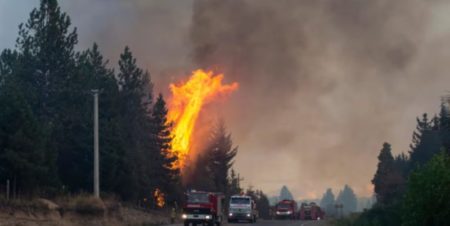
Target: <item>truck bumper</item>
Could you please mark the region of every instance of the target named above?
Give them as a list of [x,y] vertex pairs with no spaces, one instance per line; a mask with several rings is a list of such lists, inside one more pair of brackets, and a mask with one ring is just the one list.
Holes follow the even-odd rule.
[[293,214],[277,214],[276,217],[278,219],[293,219],[295,218]]
[[253,216],[250,214],[251,215],[243,214],[233,214],[228,216],[228,221],[241,221],[239,220],[246,221],[253,220]]
[[208,214],[183,214],[182,217],[183,220],[189,222],[194,222],[192,223],[198,222],[196,223],[203,222],[212,222],[213,220],[213,216]]

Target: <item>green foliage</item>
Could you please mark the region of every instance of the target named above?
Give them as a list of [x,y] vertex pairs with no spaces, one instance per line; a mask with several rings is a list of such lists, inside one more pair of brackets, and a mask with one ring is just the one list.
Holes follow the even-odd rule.
[[152,127],[153,131],[155,148],[149,156],[151,161],[154,162],[150,176],[152,180],[156,182],[153,186],[154,188],[159,187],[164,191],[173,195],[166,198],[168,202],[172,202],[177,199],[177,195],[181,195],[180,184],[181,180],[179,175],[180,173],[178,169],[171,168],[177,159],[176,156],[171,155],[170,151],[172,138],[170,130],[171,126],[167,119],[168,109],[161,93],[159,95],[152,109]]
[[119,115],[118,121],[119,137],[118,144],[121,148],[120,158],[118,164],[120,166],[116,176],[117,183],[116,190],[124,200],[135,200],[152,197],[152,188],[150,183],[148,163],[149,157],[156,148],[150,143],[154,142],[152,138],[151,116],[147,112],[151,107],[151,96],[145,94],[146,86],[152,86],[149,83],[149,75],[137,66],[136,60],[127,46],[124,51],[120,56],[119,63],[118,81],[119,87],[118,99],[119,103],[118,109]]
[[167,154],[171,140],[165,102],[161,95],[153,102],[152,84],[148,73],[138,67],[130,49],[127,46],[120,56],[118,74],[108,67],[96,43],[90,49],[80,52],[75,51],[77,40],[76,29],[71,27],[70,18],[62,12],[56,0],[41,0],[40,6],[32,11],[27,22],[19,26],[19,36],[17,40],[17,50],[4,50],[0,55],[0,104],[3,108],[0,112],[0,181],[11,180],[15,191],[20,191],[21,195],[39,193],[45,196],[55,192],[88,192],[92,191],[93,145],[92,100],[91,89],[100,90],[99,105],[101,190],[107,193],[119,194],[121,198],[128,201],[151,200],[154,189],[159,188],[173,199],[178,199],[181,192],[173,187],[179,187],[179,172],[169,167],[175,159]]
[[443,147],[450,156],[450,115],[448,107],[448,102],[445,97],[441,102],[441,104],[439,116],[439,132],[440,138],[442,142]]
[[406,194],[404,200],[404,205],[402,215],[403,225],[407,226],[424,225],[436,226],[441,225],[446,225],[450,216],[450,157],[444,153],[442,153],[433,157],[425,166],[418,169],[413,172],[410,177]]
[[413,138],[411,146],[410,157],[410,168],[413,169],[419,166],[424,164],[432,158],[432,156],[438,152],[442,146],[442,144],[439,129],[439,119],[435,118],[431,121],[428,120],[427,114],[423,114],[422,119],[417,118],[417,125],[416,130],[413,134]]
[[448,153],[437,154],[442,147],[447,151],[450,138],[449,127],[450,122],[448,112],[448,106],[442,103],[439,117],[435,117],[430,121],[425,113],[421,119],[417,119],[417,125],[416,130],[413,134],[413,138],[408,158],[405,154],[401,154],[393,158],[390,152],[390,145],[385,144],[379,156],[379,162],[377,171],[372,182],[374,183],[378,202],[373,208],[365,212],[353,222],[347,225],[446,225],[447,221],[450,216],[450,195],[450,163]]
[[[355,222],[357,219],[358,215],[353,215],[348,217],[337,219],[335,219],[331,221],[331,224],[337,226],[356,226]],[[367,226],[365,225],[357,225],[360,226]]]
[[396,161],[393,157],[391,151],[391,147],[389,143],[384,143],[382,148],[378,157],[379,162],[378,165],[377,170],[372,181],[374,185],[374,189],[377,199],[378,203],[386,205],[391,203],[402,193],[404,189],[405,179],[403,171],[404,171],[403,167],[405,167],[403,164],[404,159],[400,156]]
[[400,215],[401,207],[400,202],[396,202],[389,205],[375,205],[372,209],[365,211],[358,217],[354,219],[352,223],[347,225],[362,226],[399,226],[401,223]]
[[[2,106],[0,113],[0,178],[5,179],[9,179],[21,188],[34,188],[27,191],[31,193],[37,192],[53,182],[48,178],[50,167],[48,160],[52,158],[46,152],[46,142],[47,132],[45,129],[34,116],[22,92],[15,88],[14,84],[7,83],[0,91],[0,102]],[[42,139],[34,139],[39,136]]]

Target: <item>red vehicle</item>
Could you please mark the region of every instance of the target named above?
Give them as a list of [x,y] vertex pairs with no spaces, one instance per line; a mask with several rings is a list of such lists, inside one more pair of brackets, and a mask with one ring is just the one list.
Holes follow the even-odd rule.
[[275,211],[275,215],[277,219],[296,219],[298,218],[297,205],[296,201],[292,200],[281,200],[276,206]]
[[318,220],[323,219],[324,215],[324,213],[320,207],[313,202],[309,203],[311,204],[303,203],[302,203],[299,214],[301,220]]
[[209,226],[215,225],[220,226],[224,218],[224,201],[225,199],[223,194],[217,193],[198,191],[191,191],[186,194],[186,201],[184,205],[183,210],[182,218],[184,222],[184,226],[188,226],[191,224],[195,226],[198,224],[206,224]]

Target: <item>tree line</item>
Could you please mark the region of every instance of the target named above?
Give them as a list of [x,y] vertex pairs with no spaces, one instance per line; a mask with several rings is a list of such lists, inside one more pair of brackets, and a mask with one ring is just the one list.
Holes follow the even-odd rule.
[[345,185],[343,189],[339,191],[338,196],[335,196],[331,188],[328,188],[322,197],[320,202],[320,206],[325,212],[327,216],[338,217],[346,216],[357,211],[358,200],[356,195],[353,190],[349,185]]
[[448,98],[444,97],[442,100],[439,114],[429,118],[427,113],[416,119],[416,129],[413,133],[410,148],[407,154],[403,153],[393,156],[391,145],[387,142],[383,144],[378,157],[378,164],[376,172],[372,180],[377,201],[373,208],[362,213],[355,222],[348,222],[344,225],[360,225],[365,226],[388,225],[420,226],[425,225],[436,226],[447,225],[450,216],[450,116]]
[[87,192],[92,190],[92,140],[93,134],[92,115],[93,103],[90,91],[97,88],[100,92],[99,115],[101,137],[100,141],[101,183],[101,191],[117,194],[125,200],[134,200],[150,198],[154,189],[159,188],[169,193],[178,181],[178,172],[169,167],[175,159],[168,153],[171,140],[165,100],[161,94],[154,96],[149,73],[138,67],[130,49],[126,46],[120,57],[117,71],[110,68],[96,44],[84,51],[76,51],[77,37],[76,29],[72,28],[69,16],[62,12],[56,0],[43,0],[38,8],[34,9],[26,23],[20,25],[15,49],[6,49],[1,52],[0,59],[0,132],[0,177],[2,182],[10,180],[14,191],[23,195],[50,195],[58,193],[70,193]]

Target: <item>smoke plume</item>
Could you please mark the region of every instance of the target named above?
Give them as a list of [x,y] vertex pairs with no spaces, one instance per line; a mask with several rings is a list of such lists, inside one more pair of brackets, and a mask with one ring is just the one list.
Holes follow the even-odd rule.
[[[436,9],[442,3],[404,0],[398,1],[381,0],[375,1],[362,1],[358,0],[336,1],[243,0],[239,1],[197,0],[194,4],[190,36],[192,43],[191,57],[199,67],[210,67],[225,71],[228,79],[239,82],[241,86],[239,93],[222,111],[227,117],[241,150],[237,166],[243,169],[248,183],[265,188],[287,183],[294,187],[298,197],[317,196],[328,186],[337,187],[349,182],[362,195],[370,195],[370,183],[376,164],[376,157],[383,141],[392,142],[397,153],[406,150],[414,124],[414,117],[424,111],[435,111],[441,94],[447,89],[442,83],[450,80],[445,75],[448,66],[439,62],[440,54],[449,54],[444,50],[435,48],[435,37],[430,36]],[[254,163],[263,163],[264,168],[255,167]]]

